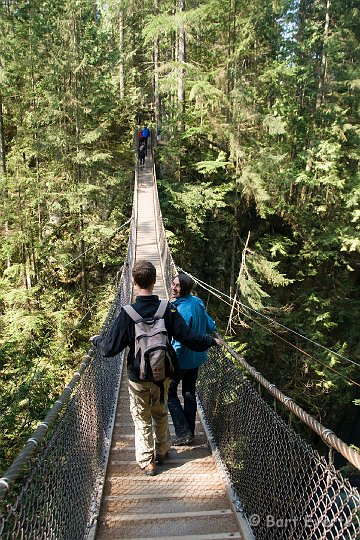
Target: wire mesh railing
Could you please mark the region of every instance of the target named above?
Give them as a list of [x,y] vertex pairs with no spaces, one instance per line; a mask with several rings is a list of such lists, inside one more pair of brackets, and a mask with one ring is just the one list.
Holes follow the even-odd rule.
[[[122,366],[122,354],[112,358],[104,358],[92,349],[59,399],[0,481],[1,512],[0,517],[0,537],[5,540],[34,539],[74,540],[86,537],[97,514],[116,406]],[[136,231],[134,218],[136,209],[134,204],[127,255],[123,267],[119,286],[113,303],[100,332],[106,334],[122,305],[131,302],[131,272],[134,260]]]
[[[323,457],[302,439],[261,397],[255,385],[250,382],[244,373],[255,376],[268,391],[290,411],[295,413],[323,438],[330,448],[335,448],[355,465],[359,465],[360,456],[334,435],[331,431],[327,430],[280,392],[242,359],[243,371],[237,366],[239,359],[227,345],[228,354],[223,350],[210,348],[208,361],[201,367],[197,384],[199,403],[206,423],[229,480],[236,501],[257,540],[360,540],[360,496],[358,491]],[[168,291],[177,269],[169,249],[162,220],[157,190],[155,189],[155,204],[157,208],[158,232],[163,267],[168,270],[164,275]]]
[[210,349],[208,362],[200,369],[197,388],[203,414],[226,471],[235,496],[251,527],[257,540],[358,540],[360,536],[360,493],[329,463],[300,437],[262,398],[256,388],[222,350]]
[[167,239],[162,217],[157,186],[156,170],[154,164],[153,169],[154,191],[153,189],[154,199],[154,204],[155,226],[157,240],[160,257],[160,262],[166,291],[169,297],[172,280],[177,273],[177,269],[168,245]]

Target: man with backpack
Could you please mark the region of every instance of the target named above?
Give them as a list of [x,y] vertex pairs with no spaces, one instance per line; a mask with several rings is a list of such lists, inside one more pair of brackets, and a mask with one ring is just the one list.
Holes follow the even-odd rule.
[[[159,300],[158,296],[152,293],[156,279],[156,269],[150,261],[139,261],[134,264],[132,273],[133,283],[137,293],[136,301],[130,306],[124,306],[106,336],[94,336],[89,338],[105,357],[112,357],[128,347],[127,366],[129,384],[130,408],[135,427],[135,449],[137,462],[146,475],[151,476],[156,474],[155,461],[162,465],[171,446],[168,418],[167,401],[170,378],[177,369],[177,360],[175,352],[171,345],[172,337],[192,350],[203,351],[214,345],[221,346],[221,340],[194,332],[186,323],[173,304]],[[154,446],[153,422],[156,440]]]

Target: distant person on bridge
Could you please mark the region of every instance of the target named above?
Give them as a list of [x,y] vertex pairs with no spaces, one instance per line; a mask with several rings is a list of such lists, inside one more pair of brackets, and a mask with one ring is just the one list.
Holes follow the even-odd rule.
[[[176,352],[179,365],[179,372],[172,378],[169,389],[168,406],[174,425],[176,438],[172,445],[179,446],[192,444],[195,434],[195,421],[197,408],[195,391],[199,367],[207,360],[207,352],[194,352],[174,338],[172,344]],[[201,299],[191,294],[194,283],[191,277],[184,273],[181,273],[174,278],[171,289],[175,305],[187,324],[195,331],[201,334],[212,333],[216,332],[216,324],[208,314]],[[182,394],[185,406],[182,406],[178,396],[178,387],[181,380],[182,384]]]
[[138,155],[140,168],[141,168],[144,166],[145,162],[146,152],[145,148],[145,144],[143,143],[142,143],[138,151]]
[[[135,364],[135,323],[123,307],[106,336],[93,336],[89,339],[98,348],[105,357],[113,357],[128,347],[127,366],[129,383],[130,405],[131,414],[135,425],[135,446],[136,460],[147,476],[154,476],[156,472],[155,461],[162,464],[166,458],[172,442],[169,431],[167,401],[170,379],[166,378],[163,382],[163,400],[160,387],[157,383],[140,379],[140,370]],[[132,273],[133,283],[137,293],[136,301],[131,305],[143,319],[150,318],[154,316],[160,304],[158,296],[153,294],[153,290],[156,279],[156,269],[150,261],[137,261],[134,265]],[[187,346],[198,351],[204,351],[214,345],[221,345],[221,341],[210,336],[197,333],[188,326],[173,304],[169,302],[163,317],[169,341],[173,338]],[[169,343],[169,352],[176,364],[176,354]],[[153,424],[156,438],[154,444]]]
[[139,125],[138,132],[138,144],[140,148],[141,144],[145,141],[143,141],[142,130],[140,126]]
[[147,156],[148,143],[148,139],[150,135],[150,131],[146,125],[145,125],[142,131],[142,139],[145,144],[145,150]]

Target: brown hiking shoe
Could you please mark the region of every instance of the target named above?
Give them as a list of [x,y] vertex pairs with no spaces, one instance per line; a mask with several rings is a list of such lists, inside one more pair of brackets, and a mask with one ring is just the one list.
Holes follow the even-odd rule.
[[156,469],[154,459],[153,461],[143,468],[143,470],[147,476],[155,476],[156,474]]

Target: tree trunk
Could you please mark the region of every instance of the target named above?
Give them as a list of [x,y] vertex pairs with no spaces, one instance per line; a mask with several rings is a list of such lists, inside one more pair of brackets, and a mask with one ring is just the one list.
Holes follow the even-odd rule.
[[235,83],[234,77],[235,73],[235,67],[232,62],[234,61],[233,56],[235,48],[236,32],[236,13],[237,7],[236,0],[229,0],[228,15],[228,44],[227,48],[228,52],[227,75],[227,97],[230,105],[227,110],[227,120],[229,124],[232,118],[231,103],[230,94],[234,87]]
[[232,233],[232,245],[231,258],[230,281],[230,290],[229,294],[231,298],[234,294],[235,288],[235,273],[236,251],[236,243],[238,219],[238,192],[236,188],[235,202],[234,205],[234,225]]
[[79,227],[81,235],[81,239],[80,243],[81,247],[81,253],[82,285],[82,292],[85,297],[87,293],[87,279],[86,256],[86,249],[85,242],[83,238],[82,234],[84,227],[83,211],[83,207],[81,205],[80,209],[79,222]]
[[[185,60],[185,29],[183,24],[179,25],[178,38],[178,61],[179,65],[178,72],[178,100],[180,116],[180,122],[183,130],[184,97],[184,86],[185,70],[184,66]],[[180,13],[185,12],[185,0],[179,0],[178,8]]]
[[[7,172],[6,163],[5,135],[4,119],[3,112],[3,106],[2,97],[0,93],[0,168],[1,174],[5,177]],[[6,216],[6,212],[7,200],[8,194],[6,185],[4,183],[3,196],[3,202],[5,214]],[[9,237],[9,230],[8,221],[6,218],[4,224],[4,229],[5,237]],[[11,265],[11,262],[8,256],[6,258],[6,266],[8,269]]]
[[[237,181],[235,179],[235,189],[234,212],[234,224],[232,232],[232,244],[231,259],[230,282],[230,297],[233,297],[234,292],[237,288],[235,282],[235,273],[236,251],[236,240],[238,232],[239,203],[239,198]],[[239,160],[237,156],[236,163],[236,178],[238,178],[240,174]]]
[[[184,100],[185,92],[184,88],[185,70],[184,64],[185,62],[185,31],[184,24],[180,23],[178,30],[177,49],[178,73],[178,121],[178,129],[180,133],[183,133],[185,128],[184,119],[184,111],[185,105]],[[182,167],[181,152],[179,152],[178,165],[178,178],[181,182],[182,172]],[[185,0],[178,0],[178,11],[181,15],[185,10]]]
[[125,76],[124,53],[124,18],[122,5],[119,12],[119,58],[120,56],[119,65],[119,89],[120,99],[124,99],[125,95]]
[[323,40],[322,52],[320,72],[318,87],[318,91],[316,103],[316,110],[322,105],[324,98],[324,89],[327,76],[327,41],[329,36],[330,24],[330,14],[331,0],[326,0],[326,7],[325,20]]
[[[325,84],[327,76],[327,42],[329,34],[330,26],[330,14],[331,0],[326,0],[326,6],[324,28],[322,48],[322,52],[318,86],[317,94],[316,98],[315,111],[319,109],[323,103],[324,99],[324,92]],[[306,167],[306,172],[310,172],[312,165],[312,158],[310,154],[307,160]],[[314,142],[312,139],[309,144],[310,149],[314,146]]]
[[[73,113],[74,117],[74,147],[76,154],[76,162],[74,172],[74,181],[78,187],[83,181],[83,166],[79,158],[81,149],[81,136],[83,128],[83,124],[82,113],[80,104],[81,100],[81,90],[83,83],[81,71],[74,70],[72,81],[72,93],[75,100],[75,105]],[[80,201],[78,217],[78,228],[80,237],[81,285],[84,297],[87,292],[87,285],[86,248],[85,242],[83,237],[84,223],[84,213],[82,204]],[[73,40],[72,44],[73,50],[73,59],[75,66],[79,66],[82,60],[81,45],[81,38],[78,26],[77,14],[73,11]]]
[[242,273],[245,267],[246,254],[251,233],[249,230],[246,242],[242,253],[242,258],[235,289],[234,295],[231,300],[233,300],[229,317],[226,332],[226,334],[231,334],[232,332],[232,320],[236,302],[240,279],[242,275]]
[[2,97],[0,93],[0,162],[1,172],[4,176],[6,173],[6,163],[5,142],[5,132],[4,125],[3,108]]
[[[153,80],[154,102],[154,109],[155,117],[156,130],[157,132],[161,124],[161,116],[160,109],[161,105],[159,87],[159,63],[160,59],[159,54],[159,39],[155,37],[153,44],[153,49],[154,73]],[[158,0],[154,0],[154,14],[158,16]]]
[[[23,242],[21,248],[22,257],[22,261],[24,276],[24,284],[27,290],[30,290],[32,286],[31,280],[30,267],[30,263],[28,255],[28,251],[26,246]],[[31,306],[28,300],[29,310],[31,310]]]

